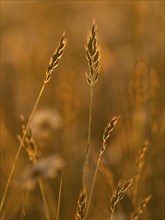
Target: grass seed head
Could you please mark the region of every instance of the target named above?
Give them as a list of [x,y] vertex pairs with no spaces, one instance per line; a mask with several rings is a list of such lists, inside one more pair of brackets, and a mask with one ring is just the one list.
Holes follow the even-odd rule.
[[[29,159],[33,162],[37,161],[41,155],[41,153],[38,149],[36,142],[33,137],[32,131],[30,127],[29,127],[26,133],[23,146],[25,150],[28,155]],[[22,125],[22,133],[25,134],[26,129],[24,116],[22,115],[21,114],[20,118]],[[20,135],[17,135],[19,141],[21,142],[21,138],[22,139]]]
[[82,191],[84,192],[81,192],[78,200],[78,205],[76,214],[75,219],[76,220],[83,220],[85,219],[85,215],[87,203],[87,197],[86,192]]
[[59,43],[59,45],[57,49],[55,51],[49,62],[48,66],[46,70],[46,73],[44,81],[45,84],[50,80],[53,70],[57,67],[62,56],[65,48],[66,46],[67,41],[65,37],[65,33],[64,32]]
[[97,29],[94,21],[93,24],[91,32],[90,32],[88,37],[86,46],[85,47],[86,57],[88,61],[88,66],[89,64],[90,72],[88,73],[84,73],[86,74],[86,78],[89,85],[92,86],[97,82],[100,68],[100,53],[97,41],[96,32]]
[[107,143],[111,133],[114,129],[120,117],[121,116],[114,116],[112,119],[105,128],[104,130],[103,137],[103,141],[102,146],[100,150],[101,155],[105,150],[107,146]]
[[139,219],[141,214],[142,214],[145,207],[146,207],[152,196],[150,195],[148,196],[143,200],[139,206],[136,211],[131,214],[131,220],[138,220]]
[[114,212],[114,210],[118,202],[123,198],[125,194],[132,184],[134,180],[134,178],[133,178],[129,180],[124,184],[119,183],[113,196],[112,197],[110,205],[111,211]]

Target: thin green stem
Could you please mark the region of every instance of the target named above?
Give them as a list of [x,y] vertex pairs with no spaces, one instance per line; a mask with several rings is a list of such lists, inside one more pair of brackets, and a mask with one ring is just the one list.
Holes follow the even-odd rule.
[[63,171],[62,169],[61,175],[60,184],[58,198],[57,211],[56,220],[60,219],[59,218],[59,214],[61,201],[61,194],[62,190],[63,176]]
[[5,188],[2,198],[0,206],[0,213],[1,213],[6,197],[11,181],[13,175],[15,170],[16,163],[19,157],[20,152],[22,148],[24,141],[25,138],[28,130],[29,128],[29,126],[35,111],[37,107],[41,97],[45,88],[46,84],[44,83],[42,86],[42,87],[39,94],[32,111],[30,116],[24,133],[19,146],[15,157],[9,174]]
[[90,100],[89,115],[88,128],[88,132],[87,147],[85,159],[84,163],[83,172],[83,190],[86,192],[88,175],[89,158],[89,154],[91,142],[91,130],[92,120],[92,116],[93,100],[93,86],[91,86],[90,89]]
[[91,191],[90,189],[88,204],[87,202],[87,207],[86,211],[85,220],[87,219],[88,214],[91,200],[92,196],[95,183],[96,179],[99,166],[100,165],[101,157],[102,153],[101,155],[100,153],[98,158],[96,167],[94,175],[92,182]]
[[46,220],[50,220],[50,216],[49,212],[48,205],[45,193],[43,186],[42,179],[40,178],[38,178],[38,180],[41,192],[44,205],[45,210]]

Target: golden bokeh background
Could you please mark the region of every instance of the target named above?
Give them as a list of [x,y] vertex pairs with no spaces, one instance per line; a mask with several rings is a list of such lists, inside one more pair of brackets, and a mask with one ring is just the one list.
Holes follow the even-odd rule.
[[[111,138],[110,144],[103,157],[105,167],[113,175],[115,187],[120,180],[126,181],[135,174],[135,162],[138,151],[143,145],[145,140],[149,140],[149,148],[139,185],[138,198],[139,204],[149,193],[153,196],[149,204],[143,219],[163,220],[164,218],[164,98],[164,1],[46,1],[1,1],[1,197],[19,144],[16,136],[21,133],[20,114],[24,115],[27,121],[40,90],[49,60],[58,44],[61,36],[64,31],[68,40],[66,49],[57,69],[53,73],[52,77],[45,90],[34,117],[34,137],[40,148],[43,156],[59,153],[64,158],[65,164],[60,215],[60,219],[74,219],[78,199],[82,184],[82,170],[87,141],[87,136],[89,104],[89,86],[86,81],[85,72],[89,71],[84,48],[88,34],[94,18],[97,25],[97,33],[101,57],[101,68],[98,81],[94,89],[91,156],[90,161],[90,179],[92,176],[102,140],[102,135],[105,125],[115,115],[120,115],[120,120]],[[110,180],[100,171],[97,178],[90,212],[89,219],[109,219],[110,214],[109,205],[109,199],[112,193],[110,187]],[[22,150],[11,186],[5,203],[4,212],[6,211],[5,220],[19,220],[21,204],[23,200],[23,193],[15,183],[25,168],[30,163],[24,150]],[[45,219],[42,200],[38,187],[31,193],[26,205],[26,219]],[[49,200],[49,204],[52,220],[55,219],[60,176],[59,174],[56,179],[46,180],[45,187]],[[127,219],[131,209],[129,197],[126,197],[116,211],[116,219]]]

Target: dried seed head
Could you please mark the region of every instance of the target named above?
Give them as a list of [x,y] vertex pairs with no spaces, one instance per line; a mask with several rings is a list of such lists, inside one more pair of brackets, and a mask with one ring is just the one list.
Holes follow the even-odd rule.
[[[30,160],[34,162],[38,160],[38,159],[41,155],[41,153],[38,149],[37,145],[33,137],[31,128],[29,127],[26,133],[25,138],[24,144],[23,146],[26,151],[28,155]],[[20,117],[22,124],[22,131],[24,135],[25,133],[26,128],[25,124],[25,120],[23,115],[20,116]],[[21,142],[21,138],[22,139],[20,135],[17,135],[19,141]]]
[[85,215],[87,203],[87,197],[86,192],[81,192],[78,200],[78,205],[76,213],[75,220],[83,220],[85,219]]
[[148,196],[143,200],[139,206],[136,211],[131,214],[131,220],[138,220],[144,209],[146,207],[152,196],[150,195]]
[[52,73],[52,72],[58,65],[59,61],[61,58],[63,54],[63,52],[65,48],[67,41],[65,37],[65,33],[64,32],[59,43],[59,45],[57,49],[55,51],[49,62],[48,66],[46,70],[46,74],[44,79],[44,83],[46,83],[50,80]]
[[102,146],[100,150],[101,155],[105,150],[107,145],[108,138],[109,139],[111,133],[114,129],[120,117],[119,115],[118,117],[116,116],[115,115],[105,128],[103,135],[103,141]]
[[113,196],[112,197],[110,205],[111,211],[114,212],[114,210],[118,202],[123,198],[125,194],[132,184],[134,180],[134,178],[133,178],[129,180],[124,184],[121,184],[119,183]]
[[91,32],[89,34],[87,41],[87,45],[85,47],[86,56],[88,61],[88,66],[89,64],[90,71],[89,73],[85,73],[87,81],[91,87],[92,86],[96,83],[97,79],[98,81],[98,77],[100,66],[100,52],[98,48],[96,33],[96,26],[94,21],[93,24]]

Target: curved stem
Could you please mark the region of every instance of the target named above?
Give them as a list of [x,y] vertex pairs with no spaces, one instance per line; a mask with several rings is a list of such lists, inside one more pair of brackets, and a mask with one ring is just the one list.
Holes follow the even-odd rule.
[[45,88],[46,84],[44,83],[42,86],[42,87],[39,94],[32,111],[29,118],[27,125],[19,146],[11,169],[8,177],[7,182],[2,198],[0,206],[0,212],[2,211],[3,205],[9,188],[9,186],[11,182],[12,177],[14,173],[15,168],[17,160],[18,160],[20,152],[22,148],[24,141],[25,138],[28,130],[29,128],[29,126],[33,116],[38,104],[43,92]]
[[92,196],[95,183],[96,179],[99,166],[101,159],[101,155],[100,153],[98,158],[96,167],[93,179],[91,188],[89,196],[89,200],[88,200],[86,212],[85,219],[86,220],[88,215],[90,204]]

